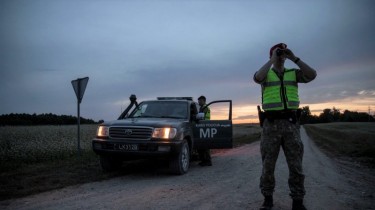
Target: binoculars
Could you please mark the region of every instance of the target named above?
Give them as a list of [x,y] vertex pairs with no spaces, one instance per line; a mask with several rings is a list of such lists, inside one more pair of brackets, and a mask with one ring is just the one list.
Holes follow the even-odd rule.
[[284,55],[282,54],[286,54],[286,53],[285,49],[277,49],[276,51],[276,55],[279,56]]

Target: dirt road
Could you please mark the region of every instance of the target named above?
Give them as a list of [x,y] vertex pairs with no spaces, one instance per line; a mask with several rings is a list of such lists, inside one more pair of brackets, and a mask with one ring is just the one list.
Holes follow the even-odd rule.
[[[223,150],[213,155],[213,167],[201,167],[194,161],[188,173],[182,176],[174,176],[167,173],[166,168],[160,165],[155,167],[155,162],[136,162],[124,167],[129,172],[120,177],[105,181],[75,186],[18,199],[0,202],[0,209],[224,209],[258,209],[262,202],[262,197],[258,186],[261,169],[261,165],[259,149],[259,142],[229,150]],[[347,163],[338,163],[320,152],[306,134],[302,127],[301,134],[305,146],[304,167],[306,177],[305,186],[307,192],[305,202],[307,208],[313,210],[374,209],[375,186],[373,181],[375,176],[372,172],[361,170]],[[281,151],[277,165],[276,174],[277,183],[274,198],[275,205],[273,209],[278,210],[284,210],[291,209],[291,200],[288,195],[289,191],[287,182],[288,176],[288,170],[284,155]],[[149,166],[146,170],[143,164]],[[83,180],[85,177],[76,177]]]

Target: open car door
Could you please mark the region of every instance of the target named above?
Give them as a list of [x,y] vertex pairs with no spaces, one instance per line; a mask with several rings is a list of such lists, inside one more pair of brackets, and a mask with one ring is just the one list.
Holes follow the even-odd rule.
[[[232,100],[221,100],[219,101],[214,101],[207,104],[211,111],[211,117],[214,110],[213,109],[220,106],[220,110],[225,110],[229,113],[223,117],[226,119],[220,119],[210,118],[213,120],[198,120],[194,123],[193,127],[194,143],[194,147],[197,149],[216,149],[233,148],[233,139],[232,116]],[[215,107],[211,106],[215,103]]]

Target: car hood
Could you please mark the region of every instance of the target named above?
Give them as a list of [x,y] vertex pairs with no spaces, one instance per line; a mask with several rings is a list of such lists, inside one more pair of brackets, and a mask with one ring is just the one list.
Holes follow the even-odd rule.
[[162,118],[125,118],[127,119],[116,120],[108,122],[103,123],[103,125],[108,126],[137,126],[156,127],[180,127],[178,126],[182,124],[180,123],[187,121],[183,119]]

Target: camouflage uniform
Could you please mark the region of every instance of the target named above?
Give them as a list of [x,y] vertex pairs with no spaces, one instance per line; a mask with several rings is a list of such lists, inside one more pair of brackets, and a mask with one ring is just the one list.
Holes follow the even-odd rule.
[[276,119],[271,121],[267,119],[264,121],[261,142],[261,147],[262,163],[263,167],[262,174],[260,181],[260,187],[263,195],[268,196],[273,194],[275,186],[275,181],[274,174],[276,162],[280,151],[280,147],[282,147],[286,158],[289,169],[289,180],[288,180],[290,191],[291,191],[290,196],[294,199],[303,199],[305,194],[304,181],[305,176],[304,176],[302,168],[303,146],[300,136],[299,123],[292,123],[285,119]]
[[[212,161],[210,149],[200,149],[202,150],[198,150],[199,158],[202,162],[201,161],[200,165],[212,165]],[[208,107],[202,108],[207,104],[205,104],[201,106],[199,110],[199,113],[204,113],[204,119],[206,120],[210,120],[210,108]]]
[[[254,75],[254,81],[262,86],[262,107],[265,112],[261,112],[259,107],[258,110],[261,124],[263,121],[263,128],[261,140],[261,147],[262,163],[263,167],[260,182],[260,188],[265,198],[260,210],[270,210],[273,206],[273,199],[272,195],[274,191],[275,185],[274,170],[281,146],[282,147],[286,158],[289,170],[289,181],[290,195],[293,199],[292,210],[307,210],[303,204],[303,198],[305,194],[304,183],[304,176],[302,168],[303,149],[303,145],[300,138],[299,123],[300,112],[299,107],[300,103],[298,91],[298,83],[307,83],[315,79],[316,75],[316,71],[298,58],[293,53],[284,43],[280,43],[270,48],[270,60],[261,67]],[[286,59],[293,61],[300,69],[288,69],[283,66]]]

